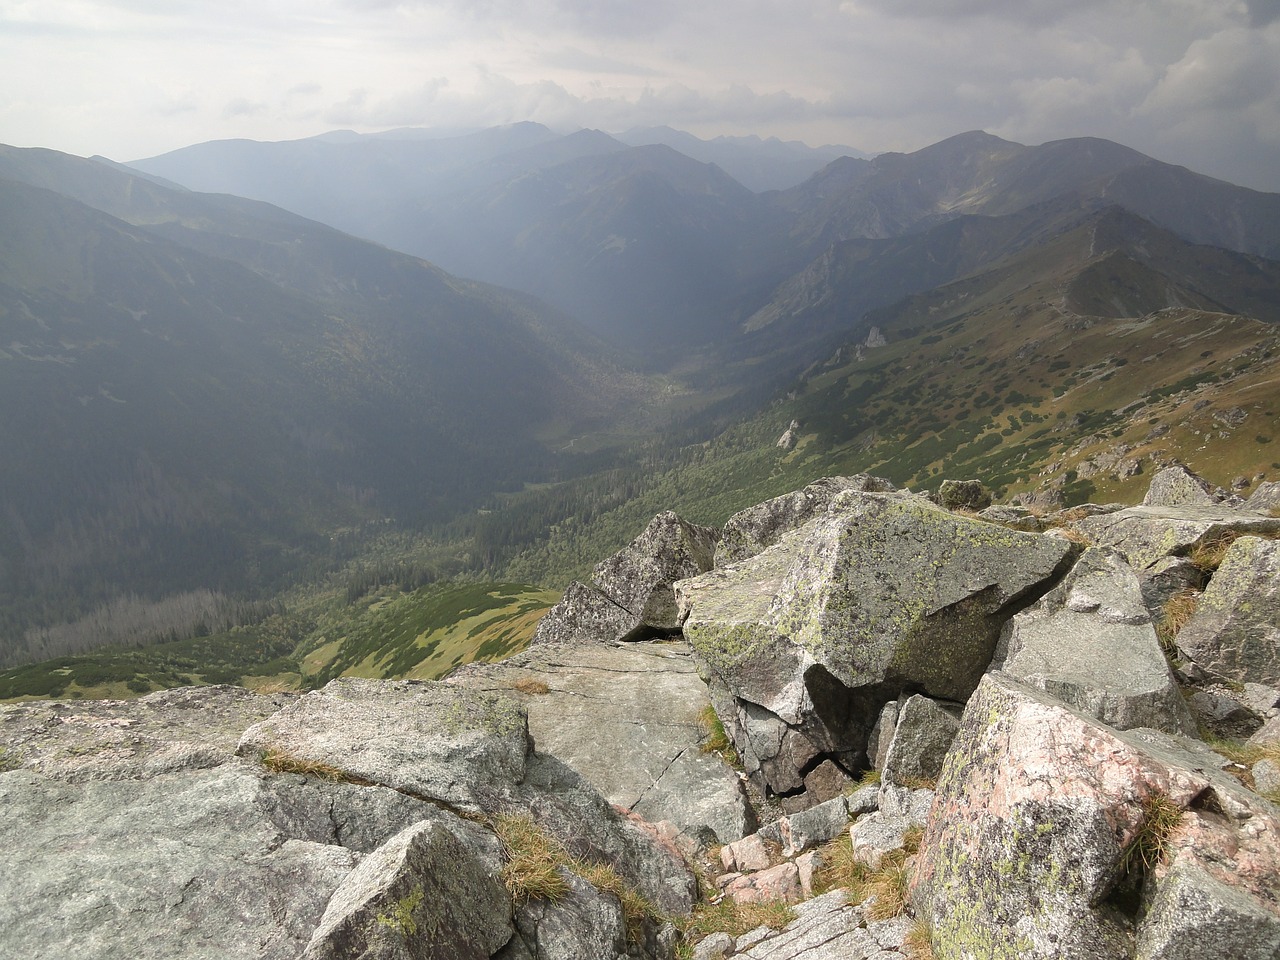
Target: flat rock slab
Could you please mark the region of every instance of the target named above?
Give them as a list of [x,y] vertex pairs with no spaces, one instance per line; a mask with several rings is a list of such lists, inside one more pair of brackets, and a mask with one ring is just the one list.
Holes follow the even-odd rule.
[[707,687],[698,676],[688,644],[680,642],[577,646],[541,645],[496,664],[472,664],[450,679],[455,684],[518,698],[528,715],[529,731],[539,752],[552,755],[578,772],[610,801],[653,822],[666,820],[692,836],[711,829],[720,843],[735,841],[754,829],[753,817],[737,775],[719,758],[700,749],[707,733],[699,718],[709,705]]
[[24,769],[71,782],[104,779],[137,779],[177,770],[211,768],[232,759],[243,729],[270,716],[296,698],[288,694],[258,695],[237,686],[179,688],[153,693],[135,700],[34,701],[0,706],[0,735],[4,742],[4,767]]
[[1076,527],[1099,546],[1115,548],[1136,570],[1141,571],[1167,556],[1184,555],[1195,546],[1235,533],[1263,534],[1280,532],[1280,518],[1261,517],[1255,513],[1238,511],[1222,506],[1187,506],[1138,506],[1103,515],[1087,517],[1077,522]]
[[493,809],[524,777],[529,744],[524,711],[512,699],[443,683],[414,681],[379,681],[341,678],[292,702],[276,714],[246,730],[237,749],[245,756],[276,756],[296,764],[321,764],[353,779],[374,783],[474,811]]
[[157,960],[200,958],[297,960],[334,891],[362,856],[342,847],[289,837],[272,819],[275,806],[261,775],[226,765],[217,769],[159,776],[148,780],[119,780],[69,784],[22,771],[0,775],[0,869],[6,891],[0,899],[0,954],[10,958]]

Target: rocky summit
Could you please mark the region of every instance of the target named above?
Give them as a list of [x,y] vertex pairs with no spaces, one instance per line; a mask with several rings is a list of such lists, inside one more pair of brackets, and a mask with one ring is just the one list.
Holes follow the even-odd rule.
[[888,960],[900,957],[1271,960],[1280,956],[1280,522],[1272,496],[1232,497],[1175,465],[1155,475],[1143,505],[1089,505],[1051,513],[998,504],[973,480],[949,484],[933,499],[870,477],[831,478],[742,512],[716,531],[665,513],[544,616],[529,650],[500,663],[468,665],[443,682],[338,679],[304,696],[212,686],[154,693],[134,701],[32,701],[0,707],[0,956],[30,958],[374,958]]

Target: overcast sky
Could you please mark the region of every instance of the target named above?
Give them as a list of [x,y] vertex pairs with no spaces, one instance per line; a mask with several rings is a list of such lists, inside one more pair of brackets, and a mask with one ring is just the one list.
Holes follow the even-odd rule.
[[584,126],[618,132],[634,126],[667,124],[703,136],[750,134],[849,145],[868,152],[915,150],[955,133],[978,128],[1028,145],[1065,137],[1101,136],[1236,183],[1280,192],[1280,0],[0,0],[0,142],[131,161],[211,138],[291,139],[344,128],[367,132],[402,126],[478,127],[531,119],[565,131]]

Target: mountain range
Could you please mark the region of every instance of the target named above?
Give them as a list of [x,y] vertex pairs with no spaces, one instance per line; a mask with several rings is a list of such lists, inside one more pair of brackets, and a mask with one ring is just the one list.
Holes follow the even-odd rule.
[[[1213,180],[1105,141],[1078,138],[1028,147],[974,131],[910,154],[837,157],[764,140],[696,141],[673,130],[558,134],[532,123],[455,135],[338,133],[291,143],[213,142],[127,165],[40,150],[0,149],[0,397],[3,401],[0,524],[0,654],[29,657],[42,630],[128,596],[150,604],[200,591],[261,600],[344,559],[345,532],[392,525],[458,539],[456,569],[557,581],[573,565],[556,560],[564,540],[591,522],[615,540],[660,482],[716,516],[824,473],[876,468],[896,482],[928,486],[949,471],[984,472],[1002,492],[1079,496],[1084,461],[1101,490],[1125,480],[1095,471],[1099,462],[1201,456],[1219,484],[1272,469],[1266,445],[1280,426],[1273,383],[1280,304],[1280,198]],[[786,189],[760,189],[791,173],[826,164]],[[790,448],[773,443],[794,419]]]

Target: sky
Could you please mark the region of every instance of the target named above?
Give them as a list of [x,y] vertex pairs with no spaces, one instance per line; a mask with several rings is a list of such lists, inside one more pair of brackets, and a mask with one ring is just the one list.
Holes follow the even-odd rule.
[[411,126],[471,129],[533,119],[565,133],[584,126],[613,132],[664,124],[702,136],[748,135],[847,145],[868,153],[915,150],[973,128],[1026,144],[1077,136],[1103,137],[1235,183],[1280,193],[1280,0],[0,0],[0,142],[129,161],[212,139],[288,140],[340,129],[368,132]]

